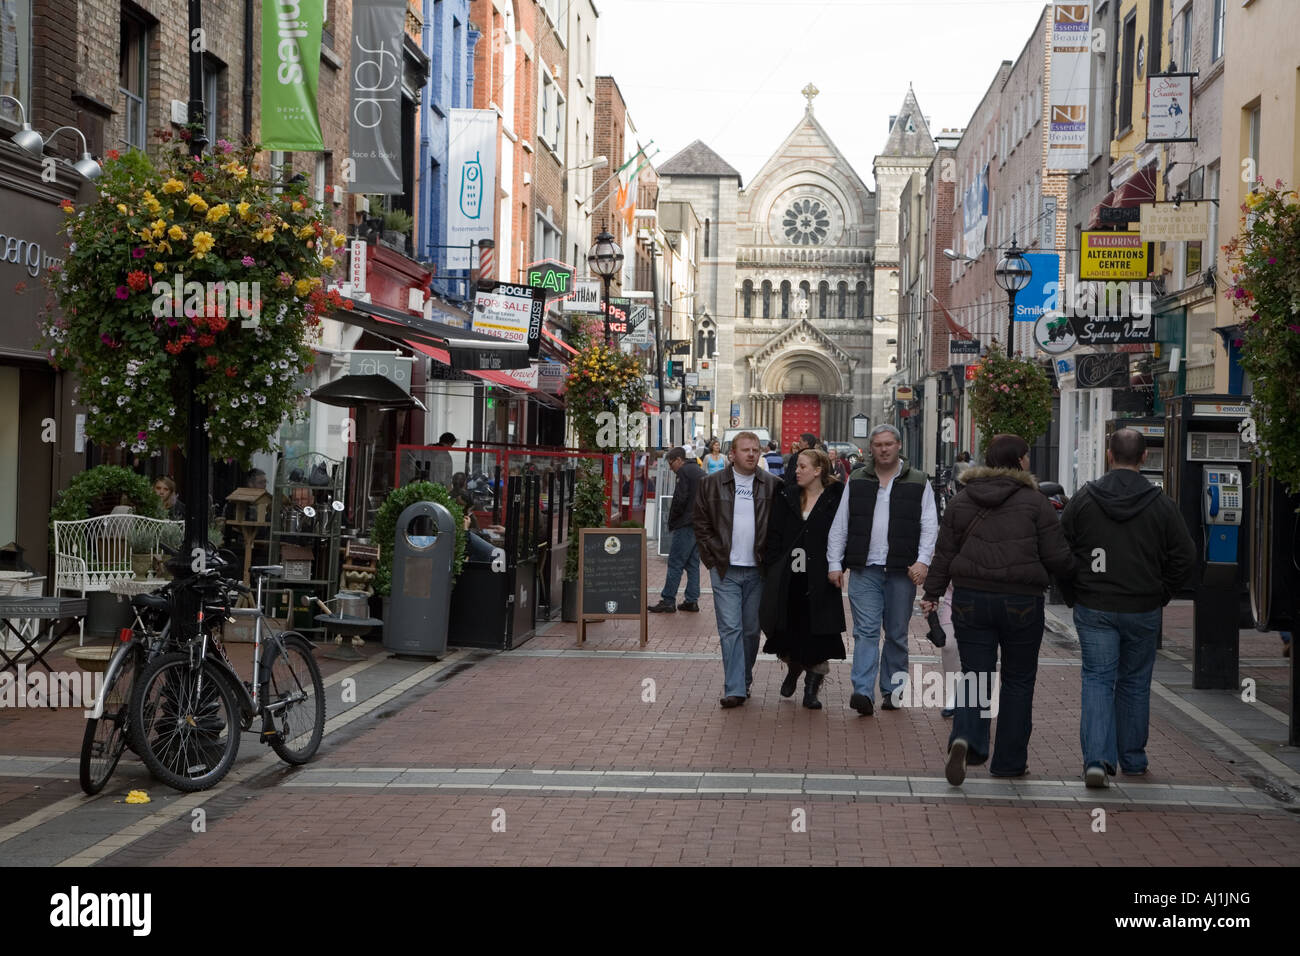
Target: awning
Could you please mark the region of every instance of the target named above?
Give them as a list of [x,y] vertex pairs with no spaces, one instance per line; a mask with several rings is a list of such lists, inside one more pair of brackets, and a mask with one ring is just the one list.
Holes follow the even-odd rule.
[[1122,184],[1111,191],[1092,211],[1088,228],[1092,229],[1112,223],[1102,221],[1102,209],[1137,209],[1141,204],[1154,202],[1156,198],[1156,164],[1152,163],[1133,175]]
[[528,343],[512,342],[474,332],[376,304],[351,299],[352,309],[336,310],[331,317],[373,333],[399,339],[455,369],[469,371],[525,368],[529,366]]

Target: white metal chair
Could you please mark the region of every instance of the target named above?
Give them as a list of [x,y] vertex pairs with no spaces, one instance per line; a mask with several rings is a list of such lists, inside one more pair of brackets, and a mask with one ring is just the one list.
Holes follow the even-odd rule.
[[[47,577],[28,574],[21,575],[4,572],[0,579],[0,597],[40,597]],[[8,624],[15,628],[24,638],[34,639],[39,632],[39,620],[30,618],[8,618]],[[13,650],[9,643],[11,634],[7,627],[0,626],[0,643],[4,643],[6,649]]]

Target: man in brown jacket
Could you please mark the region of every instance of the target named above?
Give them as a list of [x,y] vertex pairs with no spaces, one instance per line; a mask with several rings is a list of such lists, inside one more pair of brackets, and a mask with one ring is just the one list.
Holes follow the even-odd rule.
[[762,445],[753,432],[742,432],[734,438],[731,447],[734,464],[703,479],[696,498],[693,521],[700,560],[709,569],[725,674],[725,689],[719,705],[729,709],[743,704],[748,697],[759,646],[759,609],[762,585],[761,569],[769,515],[780,481],[757,467]]

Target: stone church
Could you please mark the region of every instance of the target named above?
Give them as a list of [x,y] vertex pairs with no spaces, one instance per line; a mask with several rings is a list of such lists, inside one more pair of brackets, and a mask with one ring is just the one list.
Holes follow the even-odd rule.
[[[800,433],[810,431],[832,441],[852,440],[852,418],[860,413],[882,420],[871,399],[894,366],[884,364],[897,347],[887,341],[897,328],[897,207],[905,177],[895,183],[894,169],[934,154],[928,135],[908,135],[925,125],[911,93],[892,123],[888,145],[875,164],[892,196],[883,199],[867,187],[815,117],[813,101],[818,92],[811,84],[803,90],[808,102],[804,115],[752,181],[744,186],[739,173],[702,142],[696,141],[659,167],[662,200],[691,202],[705,229],[697,283],[697,342],[702,333],[717,342],[718,370],[714,407],[720,432],[732,424],[767,427],[785,450]],[[874,300],[877,284],[888,284],[892,268],[894,302],[881,323],[872,318],[884,312]],[[904,149],[919,149],[921,156],[901,164],[892,155]]]

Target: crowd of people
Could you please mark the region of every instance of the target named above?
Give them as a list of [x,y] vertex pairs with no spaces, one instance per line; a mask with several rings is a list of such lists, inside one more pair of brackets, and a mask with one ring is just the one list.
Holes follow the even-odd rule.
[[[987,763],[992,776],[1014,778],[1028,774],[1034,690],[1045,623],[1044,593],[1055,581],[1073,609],[1082,657],[1080,739],[1084,783],[1105,788],[1114,774],[1146,774],[1150,687],[1162,607],[1184,586],[1195,565],[1193,542],[1173,502],[1141,474],[1145,439],[1133,429],[1118,429],[1109,440],[1107,475],[1084,486],[1059,516],[1029,471],[1029,446],[1017,435],[996,435],[988,443],[981,466],[965,455],[953,474],[959,489],[939,519],[933,488],[926,475],[901,457],[901,434],[890,424],[872,430],[867,458],[855,467],[805,433],[786,458],[751,432],[737,434],[725,455],[718,444],[674,449],[666,456],[677,481],[667,522],[672,535],[667,576],[654,612],[699,611],[700,563],[709,571],[724,674],[721,708],[734,709],[750,700],[760,642],[786,666],[779,693],[788,699],[804,676],[803,706],[816,711],[830,661],[846,659],[844,593],[847,589],[853,636],[850,707],[864,718],[908,704],[908,632],[919,592],[921,613],[936,616],[931,631],[946,679],[942,716],[952,719],[945,765],[947,781],[960,786],[969,767]],[[675,604],[682,576],[686,578],[685,601]]]

